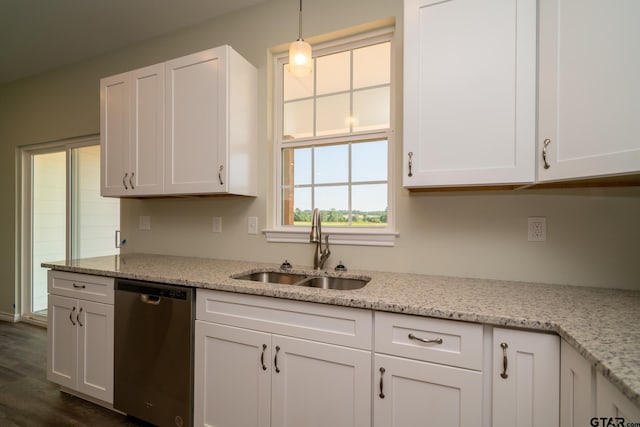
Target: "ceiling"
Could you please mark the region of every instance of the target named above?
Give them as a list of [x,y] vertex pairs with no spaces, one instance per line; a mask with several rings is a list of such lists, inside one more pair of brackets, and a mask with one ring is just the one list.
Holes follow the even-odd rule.
[[266,0],[0,0],[0,83],[6,83],[82,60],[132,44],[163,35]]

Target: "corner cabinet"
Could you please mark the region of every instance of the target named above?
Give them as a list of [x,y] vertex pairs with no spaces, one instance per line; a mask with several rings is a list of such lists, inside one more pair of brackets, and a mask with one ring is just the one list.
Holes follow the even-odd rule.
[[224,194],[252,196],[257,195],[257,70],[230,47],[225,45],[138,70],[106,78],[101,80],[101,124],[102,168],[101,194],[105,196],[128,197],[179,195]]
[[536,57],[536,0],[455,0],[443,2],[438,0],[404,0],[404,166],[403,185],[408,188],[529,183],[535,180]]
[[636,22],[640,12],[640,2],[633,0],[621,0],[617,2],[569,0],[540,0],[539,82],[538,181],[550,181],[638,173],[640,169],[640,123],[637,112],[640,95],[640,27]]
[[98,277],[54,271],[48,271],[48,334],[47,379],[62,386],[69,392],[96,399],[107,404],[113,403],[114,323],[114,282],[112,278]]
[[371,311],[198,289],[196,301],[195,375],[194,419],[196,426],[306,426],[313,427],[338,426],[371,427]]

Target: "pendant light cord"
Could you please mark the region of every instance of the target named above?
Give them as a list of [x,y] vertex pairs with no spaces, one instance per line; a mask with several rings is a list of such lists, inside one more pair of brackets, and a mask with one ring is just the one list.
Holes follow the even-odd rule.
[[298,40],[303,40],[302,37],[302,0],[300,0],[299,5],[299,36]]

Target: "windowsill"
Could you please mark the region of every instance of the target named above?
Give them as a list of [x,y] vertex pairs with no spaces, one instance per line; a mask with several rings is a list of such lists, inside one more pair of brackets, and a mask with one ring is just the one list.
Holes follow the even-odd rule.
[[[332,245],[348,245],[371,246],[378,246],[391,247],[395,246],[395,239],[399,236],[399,232],[392,232],[384,230],[342,230],[329,229],[323,230],[323,234],[329,236],[329,243]],[[266,235],[268,242],[291,243],[309,243],[309,230],[303,230],[266,229],[261,231]]]

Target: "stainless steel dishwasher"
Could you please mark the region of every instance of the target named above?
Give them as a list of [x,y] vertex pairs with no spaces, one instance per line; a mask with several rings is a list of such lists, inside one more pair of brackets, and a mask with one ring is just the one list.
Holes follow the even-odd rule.
[[159,426],[191,426],[193,407],[193,352],[194,292],[192,288],[159,284],[132,280],[118,279],[116,283],[115,299],[114,354],[114,408],[134,417]]

